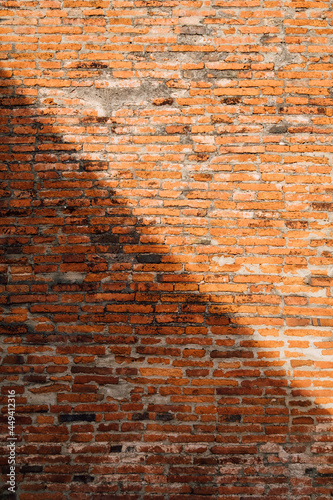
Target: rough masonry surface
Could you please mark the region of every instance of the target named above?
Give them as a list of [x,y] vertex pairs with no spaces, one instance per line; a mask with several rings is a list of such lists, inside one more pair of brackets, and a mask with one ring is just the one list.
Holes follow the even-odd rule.
[[0,270],[1,366],[1,459],[2,498],[12,498],[5,485],[9,471],[7,442],[7,391],[16,390],[16,498],[23,500],[315,500],[330,500],[333,495],[333,386],[332,330],[333,322],[332,154],[333,122],[333,8],[330,0],[4,0],[1,6],[1,116],[0,165],[1,181]]

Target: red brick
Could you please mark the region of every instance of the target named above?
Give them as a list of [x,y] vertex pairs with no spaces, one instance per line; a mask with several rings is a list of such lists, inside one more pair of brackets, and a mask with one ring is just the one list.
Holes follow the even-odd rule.
[[[1,402],[5,407],[8,389],[16,390],[17,456],[22,472],[17,471],[18,496],[24,500],[94,498],[177,500],[208,498],[329,498],[332,449],[328,438],[332,425],[332,328],[331,175],[332,97],[330,93],[331,15],[328,2],[294,1],[284,4],[254,0],[167,2],[139,2],[95,0],[37,0],[22,7],[10,1],[3,5],[3,43],[1,55],[2,100],[0,162],[1,217],[0,240],[1,355]],[[6,435],[6,416],[4,412],[0,429]]]

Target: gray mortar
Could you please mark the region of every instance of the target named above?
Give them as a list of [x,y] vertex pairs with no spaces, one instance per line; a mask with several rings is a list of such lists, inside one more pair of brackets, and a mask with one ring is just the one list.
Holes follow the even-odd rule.
[[[279,48],[279,52],[273,56],[273,58],[274,66],[275,70],[279,70],[290,64],[300,64],[304,61],[301,55],[297,53],[292,53],[288,51],[287,47],[283,44],[282,43],[278,46]],[[270,57],[272,58],[272,56],[270,53]],[[268,61],[271,62],[273,61]]]
[[113,399],[119,400],[123,400],[123,399],[128,401],[130,397],[132,389],[133,389],[133,385],[129,383],[124,380],[119,380],[118,384],[113,385],[109,384],[104,385],[99,388],[99,394],[103,394],[107,397],[111,397]]
[[165,98],[170,97],[171,91],[164,83],[158,83],[154,84],[150,82],[144,82],[137,87],[128,87],[126,88],[116,87],[100,89],[93,88],[85,89],[78,89],[76,92],[76,97],[83,100],[99,103],[105,111],[107,115],[111,115],[114,110],[123,108],[125,106],[130,106],[147,105],[156,98]]

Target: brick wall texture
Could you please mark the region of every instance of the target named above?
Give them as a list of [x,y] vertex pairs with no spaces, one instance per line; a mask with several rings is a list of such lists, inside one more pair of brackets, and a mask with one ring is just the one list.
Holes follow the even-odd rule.
[[[1,477],[4,485],[7,473],[7,393],[16,390],[17,494],[19,500],[212,500],[327,500],[333,497],[333,334],[332,142],[333,134],[333,7],[328,0],[10,0],[1,2],[1,53],[2,97],[0,163],[1,185],[1,344]],[[11,497],[4,486],[2,499]]]

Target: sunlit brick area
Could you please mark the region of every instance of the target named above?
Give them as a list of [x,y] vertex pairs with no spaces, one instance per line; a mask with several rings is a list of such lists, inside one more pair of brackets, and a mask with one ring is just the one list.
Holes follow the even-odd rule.
[[[333,500],[333,240],[332,236],[333,84],[333,8],[330,0],[128,0],[8,0],[0,5],[1,52],[0,183],[0,275],[1,500]],[[7,394],[15,401],[11,435],[15,435],[15,493],[8,489],[9,466]]]

